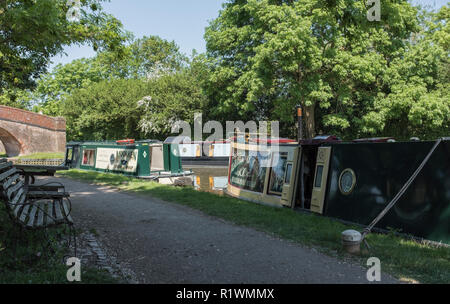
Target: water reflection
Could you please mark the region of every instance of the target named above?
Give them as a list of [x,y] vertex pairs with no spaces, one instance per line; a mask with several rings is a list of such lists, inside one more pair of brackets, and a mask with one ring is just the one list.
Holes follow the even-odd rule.
[[193,178],[194,188],[199,191],[210,192],[218,194],[223,194],[223,190],[227,188],[228,174],[228,167],[192,167],[182,166],[187,169],[191,169],[194,173]]

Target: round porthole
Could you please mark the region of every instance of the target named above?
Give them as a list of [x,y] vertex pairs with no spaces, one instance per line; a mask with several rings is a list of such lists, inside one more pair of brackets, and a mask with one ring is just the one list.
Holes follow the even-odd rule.
[[356,176],[353,170],[349,168],[346,168],[348,169],[343,170],[339,178],[339,188],[342,194],[347,195],[349,195],[353,190],[355,186],[356,182]]

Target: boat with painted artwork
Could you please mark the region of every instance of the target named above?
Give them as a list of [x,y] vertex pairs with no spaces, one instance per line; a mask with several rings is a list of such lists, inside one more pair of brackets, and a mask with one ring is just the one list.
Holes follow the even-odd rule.
[[[260,203],[295,208],[365,226],[378,216],[400,191],[408,180],[410,184],[392,207],[375,227],[383,231],[392,228],[402,233],[429,240],[450,244],[450,138],[443,138],[438,141],[413,141],[396,142],[391,138],[382,138],[360,139],[345,143],[334,136],[319,136],[311,140],[296,141],[284,139],[270,139],[263,143],[257,139],[242,136],[233,138],[231,144],[231,157],[229,165],[227,194],[235,197]],[[423,167],[417,174],[416,169],[423,163]]]

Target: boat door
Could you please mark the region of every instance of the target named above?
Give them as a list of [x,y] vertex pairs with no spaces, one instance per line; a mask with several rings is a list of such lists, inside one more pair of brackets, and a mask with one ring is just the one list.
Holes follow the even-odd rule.
[[286,165],[284,180],[281,197],[281,204],[287,206],[293,206],[295,200],[295,196],[296,192],[295,190],[297,186],[297,179],[298,173],[297,175],[299,161],[298,160],[301,155],[301,147],[296,147],[293,152],[293,155],[289,155]]
[[326,189],[330,161],[331,151],[331,147],[319,147],[317,155],[316,167],[315,168],[314,182],[312,192],[311,204],[310,211],[322,214],[323,211]]

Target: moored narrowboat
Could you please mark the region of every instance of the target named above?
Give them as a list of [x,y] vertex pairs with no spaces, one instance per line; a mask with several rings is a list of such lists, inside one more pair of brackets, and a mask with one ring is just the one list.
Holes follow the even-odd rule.
[[188,167],[197,166],[220,166],[227,167],[230,154],[230,142],[226,140],[218,141],[192,141],[187,137],[181,139],[179,146],[180,155],[183,165]]
[[86,170],[115,173],[142,178],[150,178],[150,179],[182,176],[191,175],[192,172],[183,170],[180,157],[178,144],[174,143],[170,137],[164,143],[157,140],[149,140],[135,141],[132,139],[113,141],[93,142],[95,141],[77,142],[70,142],[66,144],[65,165],[71,168],[76,168]]
[[450,244],[450,138],[443,138],[430,154],[436,143],[432,141],[418,141],[396,142],[391,138],[380,138],[357,140],[350,142],[344,142],[333,136],[320,136],[310,140],[303,140],[299,142],[289,142],[277,139],[267,142],[263,145],[252,139],[243,141],[236,138],[231,142],[231,156],[229,166],[227,194],[244,199],[266,204],[298,208],[326,216],[366,226],[378,215],[397,194],[404,184],[414,173],[425,158],[429,157],[422,170],[417,174],[405,192],[375,227],[381,230],[394,229],[402,233],[429,240]]

